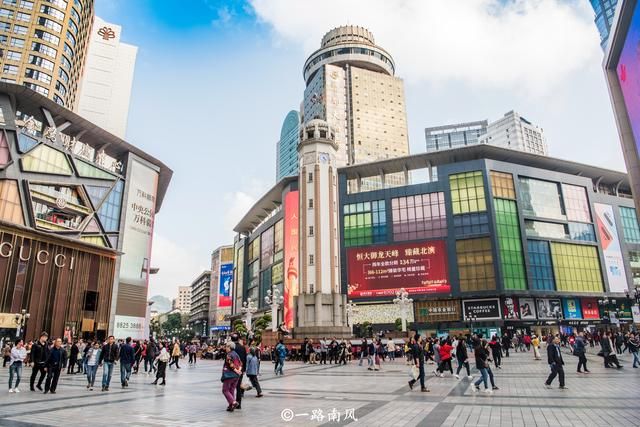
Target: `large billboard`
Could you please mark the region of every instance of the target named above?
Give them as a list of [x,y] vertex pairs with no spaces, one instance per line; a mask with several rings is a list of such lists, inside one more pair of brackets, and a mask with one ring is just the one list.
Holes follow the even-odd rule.
[[477,320],[500,320],[502,317],[500,308],[501,304],[499,298],[488,298],[484,299],[463,300],[462,304],[463,308],[463,314],[465,318],[464,320],[473,317]]
[[285,197],[284,216],[284,266],[285,270],[284,295],[284,321],[287,328],[292,328],[294,325],[295,314],[294,297],[298,295],[299,236],[299,191],[292,191],[287,193]]
[[582,319],[583,317],[580,300],[577,298],[563,298],[562,302],[563,302],[564,315],[565,319]]
[[635,6],[627,34],[619,59],[617,66],[617,73],[632,132],[635,140],[636,151],[640,153],[640,51],[638,47],[640,44],[640,2],[637,2]]
[[233,263],[226,263],[220,265],[219,281],[218,298],[218,308],[226,307],[230,307],[232,304],[231,289],[233,281]]
[[594,206],[596,215],[597,228],[604,254],[605,264],[609,285],[610,292],[623,292],[627,291],[627,284],[620,242],[619,239],[612,206],[595,202]]
[[537,309],[538,319],[562,319],[562,307],[560,299],[551,299],[539,298],[535,300]]
[[128,284],[148,287],[152,239],[155,213],[156,197],[158,182],[158,172],[135,159],[130,160],[128,172],[128,191],[126,197],[124,232],[122,236],[122,253],[119,280]]
[[360,248],[352,248],[347,250],[348,275],[348,298],[357,298],[391,296],[401,288],[405,288],[409,294],[423,294],[450,293],[451,289],[448,274],[446,244],[444,240],[436,240],[423,242]]

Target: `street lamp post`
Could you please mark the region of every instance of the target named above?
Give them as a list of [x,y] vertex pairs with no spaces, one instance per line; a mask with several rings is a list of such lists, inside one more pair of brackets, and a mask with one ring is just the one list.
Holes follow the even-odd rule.
[[245,322],[247,329],[248,334],[251,330],[253,314],[258,310],[254,302],[251,298],[249,298],[242,303],[241,311],[245,316]]
[[16,332],[16,338],[20,338],[26,324],[26,323],[30,316],[26,309],[22,309],[20,313],[15,314]]
[[359,312],[359,309],[358,309],[356,304],[352,302],[347,302],[346,306],[347,318],[347,324],[351,329],[353,326],[353,316]]
[[274,287],[273,292],[270,290],[267,291],[267,295],[265,298],[265,303],[271,307],[272,327],[272,331],[275,332],[277,331],[278,321],[277,323],[278,317],[278,310],[280,306],[284,300],[283,296],[280,295],[280,290]]
[[470,323],[470,334],[473,335],[474,333],[473,324],[477,319],[477,315],[474,313],[467,313],[467,315],[465,317],[465,321]]
[[392,301],[399,306],[401,319],[402,323],[402,332],[406,332],[406,324],[409,305],[410,306],[414,300],[408,297],[408,292],[403,288],[402,288],[396,292],[396,298]]

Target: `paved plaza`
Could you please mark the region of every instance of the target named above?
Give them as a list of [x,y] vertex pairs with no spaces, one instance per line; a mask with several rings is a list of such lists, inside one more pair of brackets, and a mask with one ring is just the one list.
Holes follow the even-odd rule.
[[[112,380],[111,391],[104,393],[98,388],[91,392],[86,389],[84,376],[63,374],[56,395],[29,392],[27,371],[19,394],[9,394],[6,389],[8,369],[0,370],[0,379],[5,386],[0,398],[0,426],[15,427],[54,425],[93,427],[107,425],[158,426],[257,426],[304,425],[433,426],[640,426],[638,395],[640,391],[640,369],[632,369],[628,353],[621,357],[624,370],[604,369],[601,358],[589,354],[591,375],[580,375],[575,372],[576,357],[564,354],[568,390],[557,390],[557,381],[552,390],[545,389],[543,383],[548,372],[546,361],[534,361],[532,353],[513,353],[503,360],[504,369],[494,371],[499,390],[491,394],[472,392],[468,379],[458,380],[447,375],[443,378],[428,376],[429,393],[420,393],[419,386],[409,391],[407,369],[402,360],[385,363],[381,372],[372,372],[354,362],[346,366],[285,364],[285,376],[274,376],[271,362],[263,362],[261,380],[265,397],[258,399],[254,390],[246,392],[242,410],[231,413],[224,411],[227,404],[221,393],[221,361],[199,361],[195,368],[182,361],[182,369],[168,371],[166,387],[149,385],[152,379],[144,374],[134,375],[128,389],[122,390],[119,383],[119,370]],[[426,365],[430,373],[434,365]]]

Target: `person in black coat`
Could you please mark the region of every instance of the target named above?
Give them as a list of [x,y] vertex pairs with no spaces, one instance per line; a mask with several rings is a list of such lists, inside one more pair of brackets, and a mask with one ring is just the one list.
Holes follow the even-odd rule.
[[409,383],[410,389],[413,389],[414,384],[419,380],[420,382],[422,392],[431,392],[425,385],[425,373],[424,364],[425,360],[424,353],[424,343],[422,337],[418,334],[416,334],[413,341],[410,346],[410,350],[412,354],[412,359],[415,364],[418,368],[419,372],[418,378],[410,380]]
[[48,335],[46,332],[42,332],[39,337],[39,341],[33,344],[30,355],[33,366],[30,381],[30,390],[35,391],[34,385],[36,377],[40,372],[40,376],[37,385],[38,390],[42,391],[42,383],[46,375],[46,362],[48,357],[49,349],[47,343]]
[[564,363],[560,349],[560,338],[557,336],[548,344],[547,349],[548,363],[551,369],[551,372],[545,383],[546,388],[551,388],[551,384],[555,377],[559,376],[560,389],[566,389],[565,384],[565,376],[563,367]]
[[600,341],[601,348],[601,352],[604,358],[604,368],[611,368],[611,364],[615,364],[618,369],[621,369],[622,367],[619,362],[617,356],[613,352],[612,344],[611,340],[610,335],[605,332],[602,337]]
[[[68,365],[67,374],[74,374],[75,372],[75,366],[77,362],[79,352],[79,348],[77,344],[77,341],[74,341],[71,347],[70,352],[69,362]],[[80,367],[79,372],[81,369]]]
[[57,385],[60,373],[67,357],[66,350],[62,346],[62,341],[59,337],[55,341],[53,346],[49,352],[45,365],[46,366],[47,374],[44,393],[46,394],[50,392],[54,395],[56,393]]
[[241,404],[244,391],[242,387],[242,382],[244,375],[246,371],[247,353],[243,343],[241,339],[237,334],[233,334],[231,339],[235,344],[235,351],[239,358],[242,364],[242,373],[239,378],[237,385],[236,392],[236,401],[238,404],[235,409],[241,409]]
[[585,373],[589,373],[590,372],[587,368],[586,347],[584,336],[583,332],[580,332],[574,343],[574,355],[578,357],[579,361],[577,367],[577,372],[582,373],[581,367],[583,368]]

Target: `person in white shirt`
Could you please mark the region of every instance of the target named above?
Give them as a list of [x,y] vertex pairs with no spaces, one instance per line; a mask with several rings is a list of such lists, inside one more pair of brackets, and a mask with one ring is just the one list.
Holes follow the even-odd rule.
[[[21,391],[18,388],[21,379],[23,364],[26,358],[27,352],[22,339],[17,339],[15,345],[11,350],[10,355],[9,378],[9,393],[17,393]],[[12,389],[14,374],[16,377],[15,385]]]
[[390,360],[395,360],[395,355],[396,347],[393,341],[393,339],[389,339],[387,345],[387,353],[388,355]]
[[87,379],[87,384],[86,388],[92,391],[96,376],[96,373],[99,365],[100,355],[102,350],[99,342],[97,340],[87,352],[86,357],[86,362],[85,366]]

